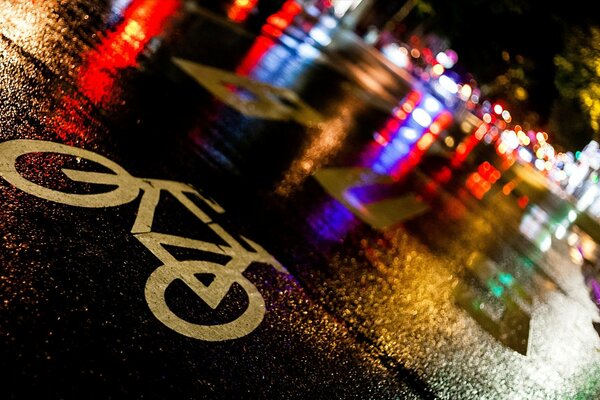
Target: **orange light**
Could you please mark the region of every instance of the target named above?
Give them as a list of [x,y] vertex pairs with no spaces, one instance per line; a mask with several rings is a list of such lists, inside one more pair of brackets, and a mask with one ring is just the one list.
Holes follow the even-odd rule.
[[481,124],[478,128],[475,133],[475,136],[477,140],[481,140],[487,131],[487,125],[485,124]]
[[428,149],[430,147],[434,140],[434,136],[430,133],[428,132],[421,137],[417,143],[417,146],[419,150],[424,151]]
[[376,133],[374,137],[375,141],[379,144],[383,146],[387,145],[389,143],[387,139],[385,137],[378,133]]
[[501,175],[500,171],[496,170],[494,170],[490,175],[490,179],[488,180],[492,183],[495,183],[501,176]]
[[405,120],[407,118],[407,114],[401,109],[397,109],[395,112],[395,116],[400,120]]
[[245,21],[248,17],[251,10],[256,6],[257,0],[236,0],[227,8],[227,14],[228,18],[235,22],[241,22]]

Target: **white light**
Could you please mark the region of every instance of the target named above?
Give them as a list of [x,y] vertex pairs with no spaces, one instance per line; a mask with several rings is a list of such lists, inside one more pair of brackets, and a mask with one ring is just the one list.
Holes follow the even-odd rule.
[[519,157],[520,157],[524,162],[529,163],[532,161],[533,157],[532,155],[526,148],[522,147],[518,150]]
[[404,127],[400,129],[400,133],[403,137],[412,142],[418,138],[418,133],[416,129],[407,127]]
[[323,46],[324,46],[328,45],[331,41],[330,37],[327,33],[317,26],[314,27],[314,28],[310,30],[309,35],[312,38],[319,44]]
[[540,159],[536,159],[534,164],[536,168],[540,171],[544,171],[545,169],[545,163],[544,161]]
[[436,61],[438,62],[447,69],[449,69],[453,67],[454,66],[454,62],[445,52],[441,52],[436,55]]
[[512,130],[506,130],[502,132],[501,136],[501,140],[504,144],[510,151],[514,150],[519,146],[519,142],[516,133]]
[[323,25],[325,27],[331,29],[335,28],[337,25],[337,21],[333,18],[327,15],[323,15],[320,20],[319,23]]
[[458,91],[458,85],[450,78],[446,75],[441,75],[439,78],[439,84],[446,90],[452,94],[456,94]]
[[575,221],[577,217],[577,213],[573,210],[570,210],[568,214],[568,218],[569,222],[573,222]]
[[334,12],[335,15],[339,18],[343,17],[350,8],[350,7],[355,6],[354,2],[350,0],[344,0],[342,1],[338,0],[333,2]]
[[283,44],[290,48],[295,48],[298,46],[298,42],[294,39],[289,36],[285,35],[282,35],[279,39]]
[[402,68],[408,66],[409,60],[407,51],[402,51],[403,48],[399,48],[397,44],[394,43],[386,45],[382,48],[382,53],[391,61],[395,64]]
[[412,118],[421,126],[426,128],[430,126],[432,122],[432,118],[431,117],[426,111],[421,108],[417,108],[413,111],[412,116]]
[[556,229],[555,234],[556,239],[561,240],[564,238],[567,232],[566,228],[562,225],[559,224]]
[[550,248],[552,244],[552,240],[550,235],[546,235],[539,245],[539,247],[540,251],[545,252],[547,252]]
[[596,186],[590,186],[579,199],[576,204],[576,208],[580,211],[583,211],[587,209],[594,201],[596,197],[597,193],[598,190]]
[[434,114],[438,112],[441,108],[441,105],[439,101],[432,97],[427,97],[424,101],[424,107],[430,114]]
[[312,59],[316,58],[320,55],[319,51],[312,46],[307,43],[301,43],[298,47],[298,54],[304,57]]

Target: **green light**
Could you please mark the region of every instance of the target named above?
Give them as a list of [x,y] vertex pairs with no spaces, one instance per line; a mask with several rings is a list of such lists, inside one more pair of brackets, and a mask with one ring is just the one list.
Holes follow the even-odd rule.
[[495,280],[491,279],[487,281],[487,284],[492,293],[495,297],[500,298],[502,295],[504,291],[504,287],[496,282]]
[[530,259],[526,258],[522,258],[521,261],[522,261],[522,265],[527,269],[533,269],[534,265],[534,264]]
[[576,151],[575,155],[575,159],[579,160],[578,159],[580,158],[581,154],[581,153],[580,151]]
[[498,276],[498,280],[504,285],[508,287],[512,286],[514,282],[514,277],[509,273],[500,273]]

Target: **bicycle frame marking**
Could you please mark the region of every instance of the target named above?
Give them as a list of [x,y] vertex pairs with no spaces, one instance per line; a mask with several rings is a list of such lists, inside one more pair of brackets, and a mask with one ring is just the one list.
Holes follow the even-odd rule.
[[[190,185],[174,181],[138,178],[131,175],[116,163],[94,152],[48,141],[22,139],[0,143],[0,174],[8,183],[29,194],[58,203],[79,207],[97,208],[124,205],[138,198],[139,192],[143,193],[131,234],[164,264],[151,273],[146,283],[144,293],[147,304],[156,318],[169,328],[185,336],[206,341],[220,341],[240,338],[247,335],[256,329],[264,319],[265,305],[262,296],[256,287],[242,274],[251,263],[258,262],[269,264],[279,272],[287,273],[286,269],[259,245],[244,237],[240,238],[255,251],[249,251],[197,206],[187,195],[194,195],[217,213],[226,212],[217,203],[204,197]],[[62,192],[39,185],[21,176],[16,167],[18,157],[33,153],[56,153],[87,159],[108,168],[112,173],[89,172],[63,168],[62,172],[71,180],[78,182],[116,186],[114,190],[97,194],[75,194]],[[165,291],[176,280],[182,281],[213,310],[219,306],[234,284],[238,283],[248,296],[248,307],[237,319],[218,325],[202,325],[189,322],[181,318],[168,307],[165,297]],[[155,212],[162,192],[168,192],[183,206],[224,241],[226,246],[194,239],[151,231]],[[172,246],[228,256],[229,260],[224,265],[204,260],[192,260],[178,261],[164,246]],[[214,274],[214,279],[207,287],[194,276],[200,273]]]

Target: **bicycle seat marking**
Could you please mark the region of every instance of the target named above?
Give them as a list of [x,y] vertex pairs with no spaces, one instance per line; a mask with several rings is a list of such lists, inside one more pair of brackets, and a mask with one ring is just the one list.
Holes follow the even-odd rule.
[[[240,240],[244,242],[244,246],[210,218],[189,196],[195,197],[217,213],[224,213],[224,209],[211,199],[206,198],[190,185],[174,181],[134,177],[118,164],[95,152],[48,141],[19,139],[0,143],[0,176],[9,183],[28,194],[51,201],[76,207],[99,208],[120,206],[134,201],[143,192],[131,233],[140,242],[163,263],[149,275],[145,286],[144,295],[150,310],[158,320],[171,329],[185,336],[205,341],[219,341],[237,339],[247,335],[256,329],[264,319],[265,307],[263,297],[251,281],[244,277],[243,272],[254,262],[269,264],[279,272],[287,273],[286,269],[258,244],[242,236]],[[95,194],[75,194],[52,189],[26,179],[17,169],[17,162],[20,157],[35,153],[55,153],[84,159],[101,165],[113,173],[104,173],[62,168],[62,172],[74,182],[115,186],[114,190]],[[211,309],[215,311],[230,291],[233,284],[237,284],[248,296],[247,308],[234,320],[219,324],[206,325],[190,322],[176,314],[168,305],[165,296],[166,289],[176,281],[181,281]],[[159,203],[161,192],[170,193],[176,200],[224,241],[227,247],[195,239],[151,231],[156,209]],[[178,260],[164,246],[197,250],[227,257],[225,265],[205,260]],[[209,274],[215,278],[207,286],[197,278],[195,274]]]

